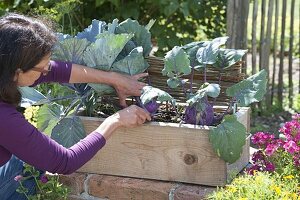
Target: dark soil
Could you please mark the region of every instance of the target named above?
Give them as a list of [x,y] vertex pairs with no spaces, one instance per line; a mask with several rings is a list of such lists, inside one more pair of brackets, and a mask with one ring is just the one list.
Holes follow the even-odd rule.
[[290,121],[292,118],[292,113],[291,113],[287,111],[283,111],[281,112],[275,113],[271,113],[267,115],[258,116],[257,114],[251,116],[251,133],[253,134],[260,131],[272,133],[278,135],[279,132],[278,131],[281,126],[286,122]]

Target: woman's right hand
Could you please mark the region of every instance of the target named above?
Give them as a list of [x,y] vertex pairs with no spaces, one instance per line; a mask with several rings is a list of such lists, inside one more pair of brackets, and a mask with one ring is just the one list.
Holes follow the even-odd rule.
[[132,128],[140,125],[144,123],[146,120],[151,121],[151,118],[150,113],[143,109],[135,105],[131,105],[131,106],[125,108],[110,116],[104,120],[104,122],[95,130],[104,136],[106,140],[109,138],[116,129],[121,127]]

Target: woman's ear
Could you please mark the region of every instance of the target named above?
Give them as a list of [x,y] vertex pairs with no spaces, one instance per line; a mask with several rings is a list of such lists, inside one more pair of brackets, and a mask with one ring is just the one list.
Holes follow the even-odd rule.
[[15,81],[19,80],[18,79],[19,74],[24,72],[22,71],[23,70],[19,68],[15,71],[14,80]]

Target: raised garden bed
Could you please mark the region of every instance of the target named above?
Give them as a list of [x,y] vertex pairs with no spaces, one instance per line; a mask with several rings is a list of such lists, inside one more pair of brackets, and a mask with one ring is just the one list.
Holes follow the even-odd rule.
[[[229,164],[219,158],[213,149],[208,137],[209,131],[212,127],[183,124],[155,122],[150,122],[140,127],[132,129],[121,129],[115,132],[104,148],[95,155],[91,160],[78,170],[80,172],[103,174],[161,180],[200,184],[212,186],[223,186],[245,167],[249,161],[249,148],[250,142],[248,136],[244,145],[242,155],[235,163]],[[96,129],[103,120],[98,118],[88,117],[80,117],[83,123],[87,134]],[[249,127],[250,108],[240,108],[238,112],[238,119],[246,128],[248,133]]]

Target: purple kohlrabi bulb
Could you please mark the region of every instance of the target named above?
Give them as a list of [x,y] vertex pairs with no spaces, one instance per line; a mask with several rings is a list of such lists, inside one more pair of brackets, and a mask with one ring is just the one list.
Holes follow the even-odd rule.
[[201,125],[212,125],[214,117],[214,112],[213,107],[210,103],[206,102],[206,107],[205,112],[202,112],[201,115],[201,119],[200,121]]
[[150,101],[143,106],[147,109],[148,112],[152,114],[156,113],[156,112],[158,109],[160,105],[160,104],[155,101],[156,100],[152,100]]
[[197,110],[195,106],[188,106],[185,111],[185,117],[184,121],[189,124],[207,125],[212,125],[213,121],[214,113],[213,107],[207,101],[205,111],[203,111],[199,113],[200,119],[197,119]]
[[197,112],[196,108],[193,106],[188,106],[185,111],[185,115],[184,120],[187,124],[196,124]]

